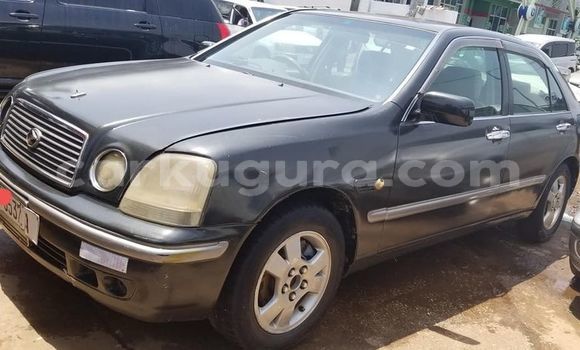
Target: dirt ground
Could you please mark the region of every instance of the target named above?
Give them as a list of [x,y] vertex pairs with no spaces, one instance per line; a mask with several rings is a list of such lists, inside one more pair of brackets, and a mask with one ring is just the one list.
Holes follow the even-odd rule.
[[[580,342],[580,294],[569,287],[572,276],[568,263],[568,240],[569,224],[563,223],[555,238],[545,245],[530,245],[519,241],[512,224],[498,227],[422,250],[353,275],[344,280],[337,299],[330,312],[299,349],[491,349],[578,349]],[[208,322],[195,322],[172,324],[147,324],[121,316],[99,305],[44,269],[25,254],[4,234],[0,232],[0,349],[60,349],[64,350],[121,349],[231,349],[230,345],[211,329]],[[580,203],[580,188],[577,188],[568,209],[572,215]]]

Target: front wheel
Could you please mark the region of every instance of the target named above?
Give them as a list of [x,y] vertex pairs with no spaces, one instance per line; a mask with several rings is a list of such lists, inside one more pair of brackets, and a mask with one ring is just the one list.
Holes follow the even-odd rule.
[[551,239],[557,230],[562,220],[571,191],[571,174],[569,168],[565,165],[561,165],[550,179],[548,186],[531,216],[520,223],[520,231],[524,239],[531,242],[538,243],[546,242]]
[[260,225],[240,254],[233,267],[211,323],[222,333],[245,348],[259,349],[287,348],[300,341],[321,317],[332,301],[341,279],[345,260],[344,238],[341,227],[334,215],[324,208],[317,206],[301,206],[276,215]]

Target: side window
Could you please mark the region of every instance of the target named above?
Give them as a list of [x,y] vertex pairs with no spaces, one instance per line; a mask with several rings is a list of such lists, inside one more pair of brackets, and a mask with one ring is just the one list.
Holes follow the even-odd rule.
[[549,86],[550,92],[551,108],[552,112],[564,111],[568,110],[567,104],[563,96],[563,94],[553,75],[550,73],[548,73]]
[[161,16],[174,17],[183,19],[198,20],[212,22],[221,22],[221,17],[214,4],[211,0],[158,0],[160,14]]
[[569,43],[568,46],[568,55],[566,56],[575,56],[575,43]]
[[530,113],[539,113],[550,112],[550,104],[549,89],[547,79],[547,73],[545,67],[541,64],[534,60],[517,54],[509,53],[507,55],[511,73],[513,93],[513,106],[515,114]]
[[552,57],[556,58],[563,57],[567,56],[568,48],[568,47],[567,43],[555,43],[557,44],[553,44],[552,53]]
[[97,7],[117,9],[126,10],[138,11],[145,12],[146,8],[145,0],[62,0],[61,3],[67,4]]
[[437,78],[432,84],[429,90],[434,91],[447,93],[469,98],[474,101],[476,108],[476,116],[493,116],[501,114],[502,101],[502,94],[501,71],[497,50],[493,49],[473,47],[467,47],[459,50],[451,57]]
[[237,25],[242,27],[246,27],[252,24],[252,21],[249,13],[247,8],[243,6],[239,5],[234,5],[233,11],[234,11],[233,19],[233,23],[231,24]]

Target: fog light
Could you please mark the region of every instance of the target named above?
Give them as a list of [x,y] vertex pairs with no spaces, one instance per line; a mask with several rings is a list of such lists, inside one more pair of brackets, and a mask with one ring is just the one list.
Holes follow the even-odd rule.
[[122,298],[127,296],[128,291],[126,285],[120,279],[113,277],[109,276],[105,276],[103,279],[103,285],[106,291],[112,295],[118,297]]
[[127,169],[127,160],[123,152],[116,150],[108,150],[103,152],[96,158],[91,167],[90,174],[91,184],[97,189],[102,192],[109,192],[115,189],[123,182]]

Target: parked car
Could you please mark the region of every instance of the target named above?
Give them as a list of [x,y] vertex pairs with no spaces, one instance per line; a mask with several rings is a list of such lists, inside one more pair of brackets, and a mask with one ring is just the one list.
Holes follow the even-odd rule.
[[553,61],[562,73],[574,73],[577,69],[578,59],[576,55],[576,44],[574,40],[565,38],[547,35],[525,34],[517,36],[517,37],[535,46],[545,52]]
[[5,94],[7,90],[32,73],[58,67],[101,62],[166,58],[172,58],[190,55],[205,47],[205,42],[216,42],[230,34],[212,0],[122,0],[45,0],[23,1],[0,0],[0,96]]
[[[35,74],[14,88],[1,105],[0,181],[13,197],[0,213],[9,236],[39,263],[101,303],[121,313],[147,321],[173,321],[208,318],[219,331],[247,349],[289,347],[304,337],[329,307],[344,275],[385,259],[506,220],[518,220],[523,237],[535,243],[549,240],[557,230],[579,171],[577,117],[580,107],[554,64],[537,49],[511,37],[480,29],[345,12],[298,10],[246,29],[193,57],[72,67]],[[279,33],[293,30],[318,36],[320,49],[310,53],[312,59],[299,61],[285,53],[295,40]],[[256,47],[277,38],[270,57],[254,56]]]
[[575,216],[575,217],[572,223],[572,233],[570,239],[570,246],[569,244],[570,252],[570,265],[572,271],[576,277],[580,278],[580,213]]
[[284,12],[288,11],[288,8],[281,6],[266,4],[248,0],[214,0],[220,12],[225,23],[229,25],[231,31],[236,32],[241,30],[244,28],[272,17]]

